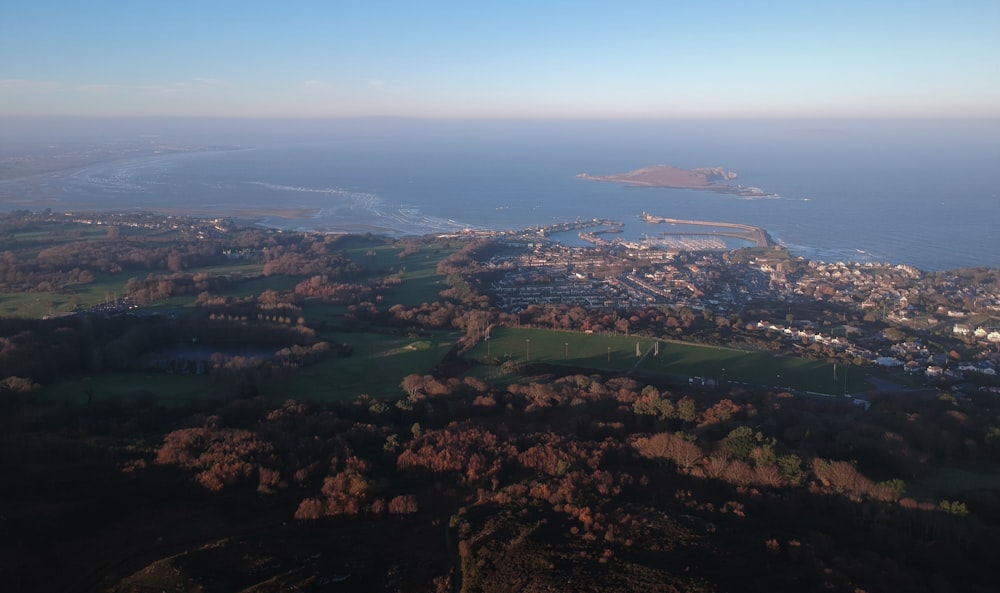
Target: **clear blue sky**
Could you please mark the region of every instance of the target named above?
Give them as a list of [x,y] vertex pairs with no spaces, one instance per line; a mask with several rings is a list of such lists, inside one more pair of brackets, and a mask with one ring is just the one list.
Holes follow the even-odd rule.
[[380,115],[432,117],[573,118],[809,117],[1000,117],[1000,0],[881,1],[655,1],[645,2],[509,0],[503,2],[383,1],[264,2],[216,0],[114,1],[6,0],[0,4],[0,115],[32,114],[142,116],[334,117]]

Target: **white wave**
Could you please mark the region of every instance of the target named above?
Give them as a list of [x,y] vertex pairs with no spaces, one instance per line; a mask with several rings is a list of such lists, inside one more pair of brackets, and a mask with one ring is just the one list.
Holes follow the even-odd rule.
[[277,184],[260,181],[254,181],[248,183],[274,191],[295,192],[326,195],[336,198],[335,203],[327,203],[310,217],[312,224],[319,228],[348,227],[354,225],[366,225],[383,228],[390,232],[398,234],[420,234],[432,232],[453,232],[474,227],[456,220],[428,215],[415,206],[387,204],[378,194],[357,191],[336,187],[328,187],[320,188]]
[[801,255],[810,260],[822,262],[853,261],[861,263],[887,261],[885,257],[874,253],[856,248],[844,247],[818,247],[785,242],[779,240],[779,243],[785,247],[794,255]]
[[284,191],[310,193],[328,194],[333,195],[371,200],[379,200],[380,198],[375,194],[364,192],[360,192],[333,187],[334,188],[316,188],[276,184],[258,181],[253,181],[248,183],[277,191]]
[[751,201],[762,200],[778,200],[785,199],[784,197],[778,194],[768,194],[766,195],[741,195],[740,199]]

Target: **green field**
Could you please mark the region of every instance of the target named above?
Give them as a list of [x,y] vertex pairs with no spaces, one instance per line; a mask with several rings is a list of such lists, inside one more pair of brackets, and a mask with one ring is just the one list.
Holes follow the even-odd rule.
[[437,245],[423,246],[420,251],[402,259],[398,258],[404,247],[398,244],[372,244],[367,242],[359,245],[347,247],[344,251],[351,259],[368,270],[364,280],[372,280],[400,273],[404,283],[383,300],[383,306],[390,307],[396,304],[414,306],[439,300],[439,292],[447,287],[444,278],[435,271],[438,262],[458,249]]
[[[424,337],[410,337],[371,332],[341,332],[321,330],[323,340],[351,345],[354,353],[345,357],[332,357],[318,364],[297,370],[287,379],[264,381],[257,386],[266,398],[351,399],[361,394],[392,398],[400,396],[399,384],[407,374],[431,372],[459,338],[457,332],[434,332]],[[57,401],[78,403],[108,399],[125,402],[151,398],[172,402],[227,396],[233,390],[222,379],[212,377],[135,373],[105,373],[94,377],[65,379],[43,389],[43,396]],[[443,277],[436,273],[437,261],[455,251],[456,247],[436,245],[425,246],[402,260],[399,255],[407,245],[362,237],[352,237],[342,240],[345,253],[367,271],[356,282],[375,282],[388,275],[401,274],[404,282],[380,303],[380,309],[397,304],[416,305],[437,300],[439,292],[446,287]],[[73,286],[61,292],[0,295],[0,315],[38,317],[72,310],[74,305],[91,306],[119,297],[129,277],[146,275],[127,271],[117,274],[100,274],[90,284]],[[291,291],[302,278],[282,275],[264,277],[262,264],[235,263],[188,269],[184,273],[205,273],[211,276],[228,276],[241,281],[230,289],[214,292],[214,296],[253,297],[266,290]],[[348,307],[309,300],[304,304],[302,315],[312,327],[339,327]],[[196,295],[182,295],[148,304],[144,309],[187,308],[192,306]]]
[[0,295],[0,316],[9,317],[34,318],[40,318],[51,314],[69,310],[68,300],[65,296],[52,293],[6,293]]
[[[658,354],[653,354],[655,339],[647,337],[628,337],[623,335],[589,334],[529,329],[495,328],[488,343],[482,342],[466,355],[478,360],[490,356],[498,359],[537,362],[623,372],[633,370],[661,374],[678,381],[696,377],[725,385],[744,383],[805,391],[834,394],[844,393],[845,371],[848,392],[866,390],[867,369],[837,367],[835,382],[833,365],[827,362],[813,361],[761,352],[751,352],[725,348],[661,341]],[[641,356],[636,355],[637,343]]]
[[[119,273],[97,273],[91,283],[71,285],[59,291],[43,292],[0,293],[0,315],[11,317],[36,318],[72,311],[76,305],[90,307],[122,297],[123,290],[130,277],[145,278],[149,273],[130,270]],[[269,288],[277,290],[291,290],[300,279],[283,276],[266,278],[260,277],[264,266],[257,264],[238,263],[187,269],[185,273],[194,274],[205,273],[211,276],[230,276],[237,279],[244,278],[250,279],[226,291],[219,292],[219,296],[243,297],[256,295]],[[197,295],[183,295],[149,304],[153,307],[187,307],[192,305]],[[163,270],[155,274],[169,274]]]
[[374,397],[396,398],[402,395],[399,386],[404,376],[414,373],[426,374],[441,361],[457,340],[457,332],[434,332],[428,337],[418,338],[371,333],[339,333],[322,336],[327,340],[350,344],[354,349],[353,354],[347,357],[331,358],[321,363],[298,370],[289,381],[280,387],[284,397],[323,400],[352,399],[364,393]]
[[[364,393],[375,397],[396,398],[402,395],[399,386],[404,376],[413,373],[426,374],[440,362],[457,340],[458,334],[454,332],[439,332],[418,338],[371,333],[341,333],[325,336],[327,340],[350,344],[355,351],[347,357],[331,357],[321,363],[296,370],[288,379],[265,380],[259,386],[263,396],[275,399],[331,400],[352,399]],[[70,377],[47,386],[39,394],[42,398],[67,404],[84,404],[90,398],[95,402],[113,401],[128,404],[143,399],[153,399],[167,405],[230,396],[232,388],[225,379],[206,375],[184,375],[130,372],[126,373],[103,373],[88,377]]]

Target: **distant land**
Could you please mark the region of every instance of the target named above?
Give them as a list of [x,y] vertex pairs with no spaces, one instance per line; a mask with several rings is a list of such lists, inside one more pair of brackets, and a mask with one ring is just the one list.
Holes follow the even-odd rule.
[[776,196],[755,187],[748,187],[730,183],[737,178],[737,174],[721,167],[697,168],[688,170],[660,164],[623,173],[599,176],[582,173],[576,177],[589,180],[624,183],[637,186],[703,190],[749,197],[769,197]]
[[130,142],[80,144],[68,143],[37,145],[11,145],[0,147],[0,180],[13,179],[73,169],[96,164],[141,157],[149,157],[163,154],[224,151],[245,149],[245,146],[188,144],[180,143],[166,143],[150,140]]

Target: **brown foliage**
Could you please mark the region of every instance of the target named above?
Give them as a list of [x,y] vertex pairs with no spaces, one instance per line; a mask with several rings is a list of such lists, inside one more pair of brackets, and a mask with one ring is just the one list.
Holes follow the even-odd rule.
[[402,495],[392,498],[388,504],[388,510],[390,514],[401,516],[416,513],[418,509],[418,505],[414,496],[410,495]]
[[496,474],[500,468],[498,441],[496,435],[478,426],[460,425],[453,423],[444,429],[435,431],[429,431],[412,441],[409,447],[398,456],[397,465],[398,469],[421,468],[436,473],[460,473],[462,482],[472,484]]
[[8,376],[1,380],[0,381],[0,391],[6,391],[16,393],[26,393],[34,391],[38,389],[39,385],[32,380],[28,378],[13,376]]
[[653,459],[667,459],[675,463],[678,467],[686,470],[690,468],[702,458],[704,454],[698,445],[685,439],[676,433],[660,433],[647,437],[640,437],[634,441],[633,446],[641,456]]
[[855,501],[870,499],[886,501],[897,500],[901,494],[902,483],[897,481],[886,482],[877,484],[860,473],[854,465],[844,461],[834,461],[817,458],[813,460],[812,468],[814,473],[822,485],[846,496]]
[[701,416],[698,428],[714,425],[732,419],[743,410],[743,407],[728,399],[724,399],[716,403],[705,411]]
[[306,520],[313,520],[318,519],[324,515],[324,504],[322,500],[318,498],[307,498],[302,501],[299,506],[294,515],[295,519]]
[[[209,490],[217,491],[248,479],[260,469],[261,463],[271,461],[273,452],[270,444],[259,441],[254,433],[246,430],[226,429],[215,429],[206,427],[177,430],[167,434],[161,447],[157,452],[156,463],[166,465],[176,465],[196,472],[194,480]],[[265,483],[272,478],[263,478]]]

